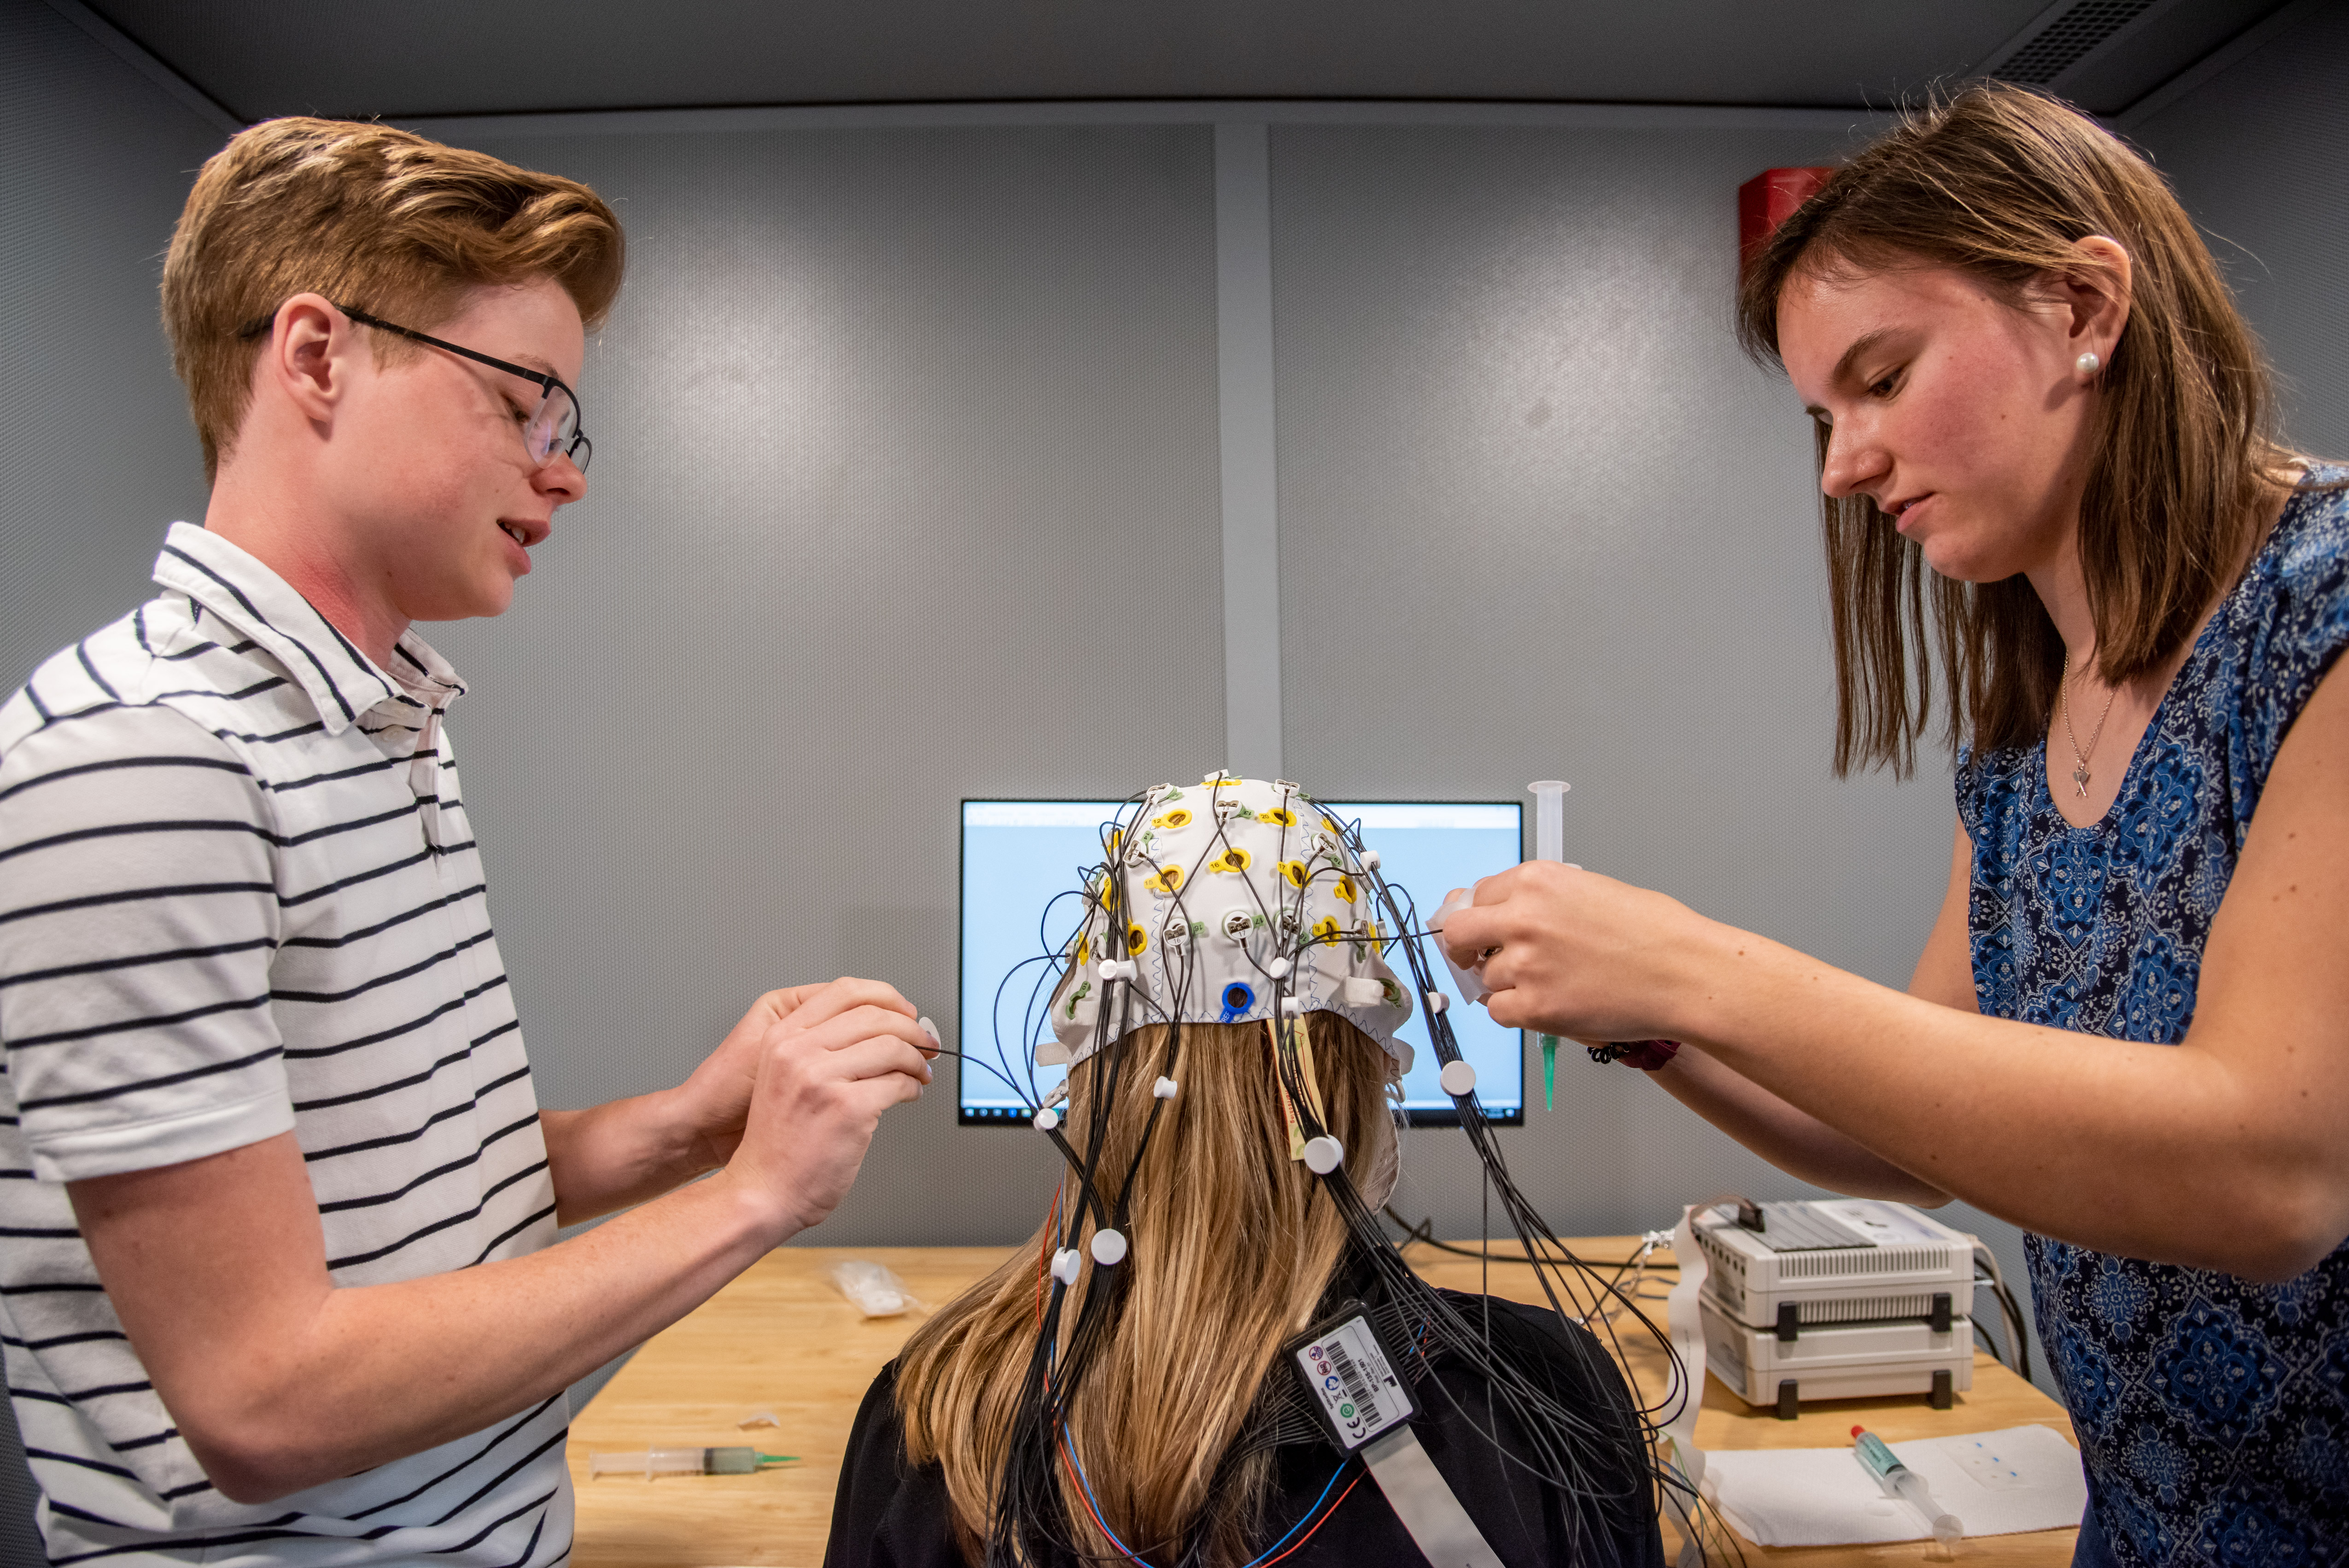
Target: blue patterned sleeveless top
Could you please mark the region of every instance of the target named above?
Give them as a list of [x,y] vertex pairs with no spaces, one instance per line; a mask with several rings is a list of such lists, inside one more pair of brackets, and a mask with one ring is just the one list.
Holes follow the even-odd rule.
[[[1983,1013],[2118,1039],[2177,1044],[2193,1018],[2201,954],[2283,736],[2349,639],[2349,493],[2295,495],[2246,575],[2201,632],[2135,752],[2115,805],[2100,823],[2075,829],[2056,811],[2046,784],[2045,746],[1960,754],[1958,808],[1973,845],[1969,929],[1978,998]],[[2084,1558],[2095,1532],[2121,1568],[2177,1563],[2319,1565],[2349,1558],[2349,1242],[2303,1275],[2280,1285],[2112,1255],[2034,1235],[2026,1238],[2037,1324],[2082,1445],[2094,1531],[2083,1530]],[[2313,483],[2349,478],[2349,469],[2317,468]]]

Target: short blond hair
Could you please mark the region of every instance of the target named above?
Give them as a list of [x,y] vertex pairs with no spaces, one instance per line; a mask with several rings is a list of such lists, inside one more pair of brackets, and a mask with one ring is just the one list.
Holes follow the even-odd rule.
[[[624,238],[616,214],[588,186],[380,125],[292,116],[242,130],[203,166],[186,202],[166,258],[161,286],[162,318],[202,444],[207,482],[233,441],[249,400],[252,369],[263,339],[250,329],[294,295],[307,292],[426,331],[457,313],[469,288],[549,276],[565,289],[590,329],[601,322],[618,294],[624,268]],[[404,339],[376,333],[371,350],[385,360],[417,350]]]

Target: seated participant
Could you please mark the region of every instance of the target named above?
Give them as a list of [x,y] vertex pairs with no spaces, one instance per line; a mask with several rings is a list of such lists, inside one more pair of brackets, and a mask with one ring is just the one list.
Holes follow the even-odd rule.
[[[1028,1246],[926,1322],[867,1392],[843,1461],[827,1561],[833,1567],[1125,1562],[1207,1568],[1415,1562],[1661,1565],[1644,1414],[1590,1330],[1554,1311],[1427,1288],[1403,1263],[1374,1217],[1397,1176],[1396,1121],[1387,1104],[1412,1056],[1392,1033],[1412,1015],[1408,991],[1382,960],[1405,916],[1376,876],[1377,859],[1292,785],[1215,776],[1199,786],[1150,790],[1109,825],[1050,1004],[1052,1033],[1033,1056],[1070,1074],[1034,1117],[1067,1161],[1043,1224]],[[1299,1372],[1308,1364],[1329,1374],[1326,1402]],[[1464,1093],[1462,1112],[1482,1153],[1481,1118]]]

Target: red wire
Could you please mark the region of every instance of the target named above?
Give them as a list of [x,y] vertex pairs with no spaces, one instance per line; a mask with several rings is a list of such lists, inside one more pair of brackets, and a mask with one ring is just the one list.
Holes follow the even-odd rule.
[[[1105,1539],[1117,1546],[1116,1538],[1103,1521],[1088,1490],[1076,1472],[1067,1433],[1063,1428],[1060,1445],[1064,1466],[1072,1485],[1080,1497],[1084,1499],[1088,1512]],[[1119,1551],[1131,1562],[1146,1568],[1153,1568],[1146,1561],[1120,1546]]]
[[1259,1568],[1271,1568],[1302,1548],[1334,1513],[1362,1479],[1362,1474],[1358,1474],[1355,1479],[1296,1543]]
[[[1063,1431],[1059,1444],[1064,1467],[1076,1494],[1085,1501],[1088,1513],[1106,1540],[1116,1541],[1076,1472],[1067,1433]],[[1360,1473],[1293,1545],[1258,1568],[1271,1568],[1301,1549],[1334,1513],[1362,1479]],[[1044,1313],[1047,1264],[1052,1234],[1060,1205],[1060,1194],[1057,1189],[1047,1224],[1044,1248],[1040,1250],[1038,1292],[1038,1321],[1040,1327]],[[1126,1552],[1129,1561],[1151,1568],[1144,1560]]]
[[[1068,1435],[1065,1430],[1061,1434],[1060,1448],[1064,1468],[1078,1496],[1084,1500],[1088,1512],[1105,1539],[1115,1544],[1115,1536],[1106,1524],[1075,1469]],[[1293,1545],[1257,1568],[1272,1568],[1302,1548],[1339,1509],[1367,1473],[1366,1469],[1358,1475]],[[1125,1551],[1128,1561],[1151,1568],[1145,1560]]]

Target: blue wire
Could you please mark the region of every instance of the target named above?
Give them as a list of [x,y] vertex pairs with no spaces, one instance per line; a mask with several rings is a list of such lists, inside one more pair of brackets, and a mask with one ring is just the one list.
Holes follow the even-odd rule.
[[1112,1545],[1131,1562],[1143,1564],[1143,1568],[1151,1568],[1150,1564],[1124,1544],[1108,1527],[1081,1464],[1063,1427],[1061,1435],[1061,1446],[1077,1475],[1092,1511],[1094,1521]]
[[1350,1462],[1350,1458],[1342,1461],[1313,1504],[1288,1532],[1243,1568],[1256,1568],[1276,1553],[1312,1519],[1340,1478],[1344,1474]]
[[[1130,1561],[1150,1568],[1145,1560],[1131,1550],[1109,1530],[1083,1468],[1063,1427],[1061,1443],[1093,1512],[1094,1520],[1112,1545]],[[1242,1568],[1256,1568],[1280,1551],[1316,1514],[1350,1463],[1350,1458],[1341,1462],[1313,1503],[1288,1532]]]

